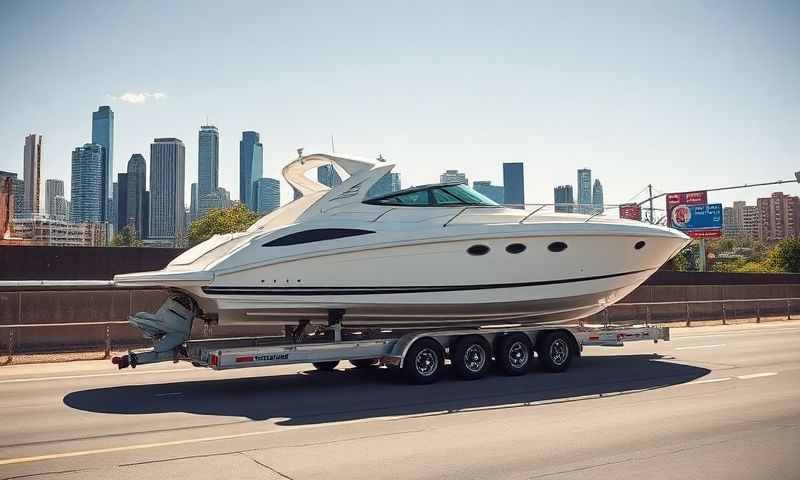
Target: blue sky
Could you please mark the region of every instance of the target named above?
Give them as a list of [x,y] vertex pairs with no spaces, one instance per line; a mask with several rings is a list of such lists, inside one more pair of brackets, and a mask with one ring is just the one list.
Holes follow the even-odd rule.
[[[32,131],[44,135],[45,176],[68,180],[71,149],[90,140],[91,113],[100,104],[110,104],[116,113],[115,173],[122,171],[131,153],[143,153],[149,162],[149,144],[155,136],[180,137],[187,145],[187,184],[197,180],[197,131],[206,118],[220,129],[220,182],[238,198],[238,142],[243,129],[261,132],[265,155],[265,174],[274,178],[300,145],[308,152],[330,149],[330,136],[335,135],[337,152],[373,157],[379,153],[398,164],[404,185],[430,183],[447,167],[465,171],[470,179],[502,180],[501,162],[525,162],[527,202],[551,202],[553,185],[576,182],[576,168],[589,167],[604,184],[607,203],[627,201],[650,182],[660,192],[789,178],[800,164],[800,2],[705,1],[553,2],[343,2],[0,1],[0,169],[22,172],[24,136]],[[711,201],[752,200],[776,190],[799,194],[798,184],[711,195]]]

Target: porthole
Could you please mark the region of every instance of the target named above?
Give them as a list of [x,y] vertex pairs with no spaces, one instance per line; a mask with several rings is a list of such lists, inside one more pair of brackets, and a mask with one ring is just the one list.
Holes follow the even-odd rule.
[[634,246],[635,249],[638,250],[642,249],[646,244],[646,242],[644,241],[638,241]]
[[490,250],[488,246],[478,244],[480,245],[474,245],[470,247],[467,250],[467,254],[475,256],[479,256],[487,254]]
[[526,250],[526,246],[524,244],[516,243],[512,243],[514,244],[510,244],[506,247],[506,251],[511,254],[517,254],[521,253]]
[[559,241],[560,242],[554,242],[548,245],[548,250],[552,252],[561,252],[567,249],[567,244]]

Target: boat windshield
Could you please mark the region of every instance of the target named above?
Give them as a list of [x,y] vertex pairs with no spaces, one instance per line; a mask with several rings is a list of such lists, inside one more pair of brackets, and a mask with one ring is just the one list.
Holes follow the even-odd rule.
[[413,188],[367,200],[363,203],[384,205],[417,206],[500,206],[497,203],[466,185],[460,184],[451,184],[449,185],[433,185]]

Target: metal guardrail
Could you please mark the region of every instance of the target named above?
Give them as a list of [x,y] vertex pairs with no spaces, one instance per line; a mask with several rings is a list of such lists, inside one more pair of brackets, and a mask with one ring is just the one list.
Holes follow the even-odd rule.
[[692,318],[691,313],[691,305],[717,304],[721,305],[722,311],[722,319],[723,325],[727,325],[727,313],[726,304],[734,303],[745,304],[751,304],[755,303],[756,323],[761,323],[761,304],[766,303],[785,302],[786,306],[786,314],[787,320],[791,320],[791,307],[793,301],[800,301],[800,297],[784,297],[780,298],[733,299],[707,300],[685,301],[645,302],[616,303],[608,306],[601,312],[606,326],[609,324],[609,309],[627,307],[645,307],[645,325],[649,326],[652,322],[652,306],[685,305],[685,317],[686,327],[691,326]]

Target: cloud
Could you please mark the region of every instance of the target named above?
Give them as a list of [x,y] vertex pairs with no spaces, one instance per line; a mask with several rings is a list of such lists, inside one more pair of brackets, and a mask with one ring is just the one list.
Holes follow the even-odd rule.
[[113,99],[132,104],[142,104],[151,99],[157,101],[165,99],[168,96],[162,92],[126,92],[119,96],[112,96]]

